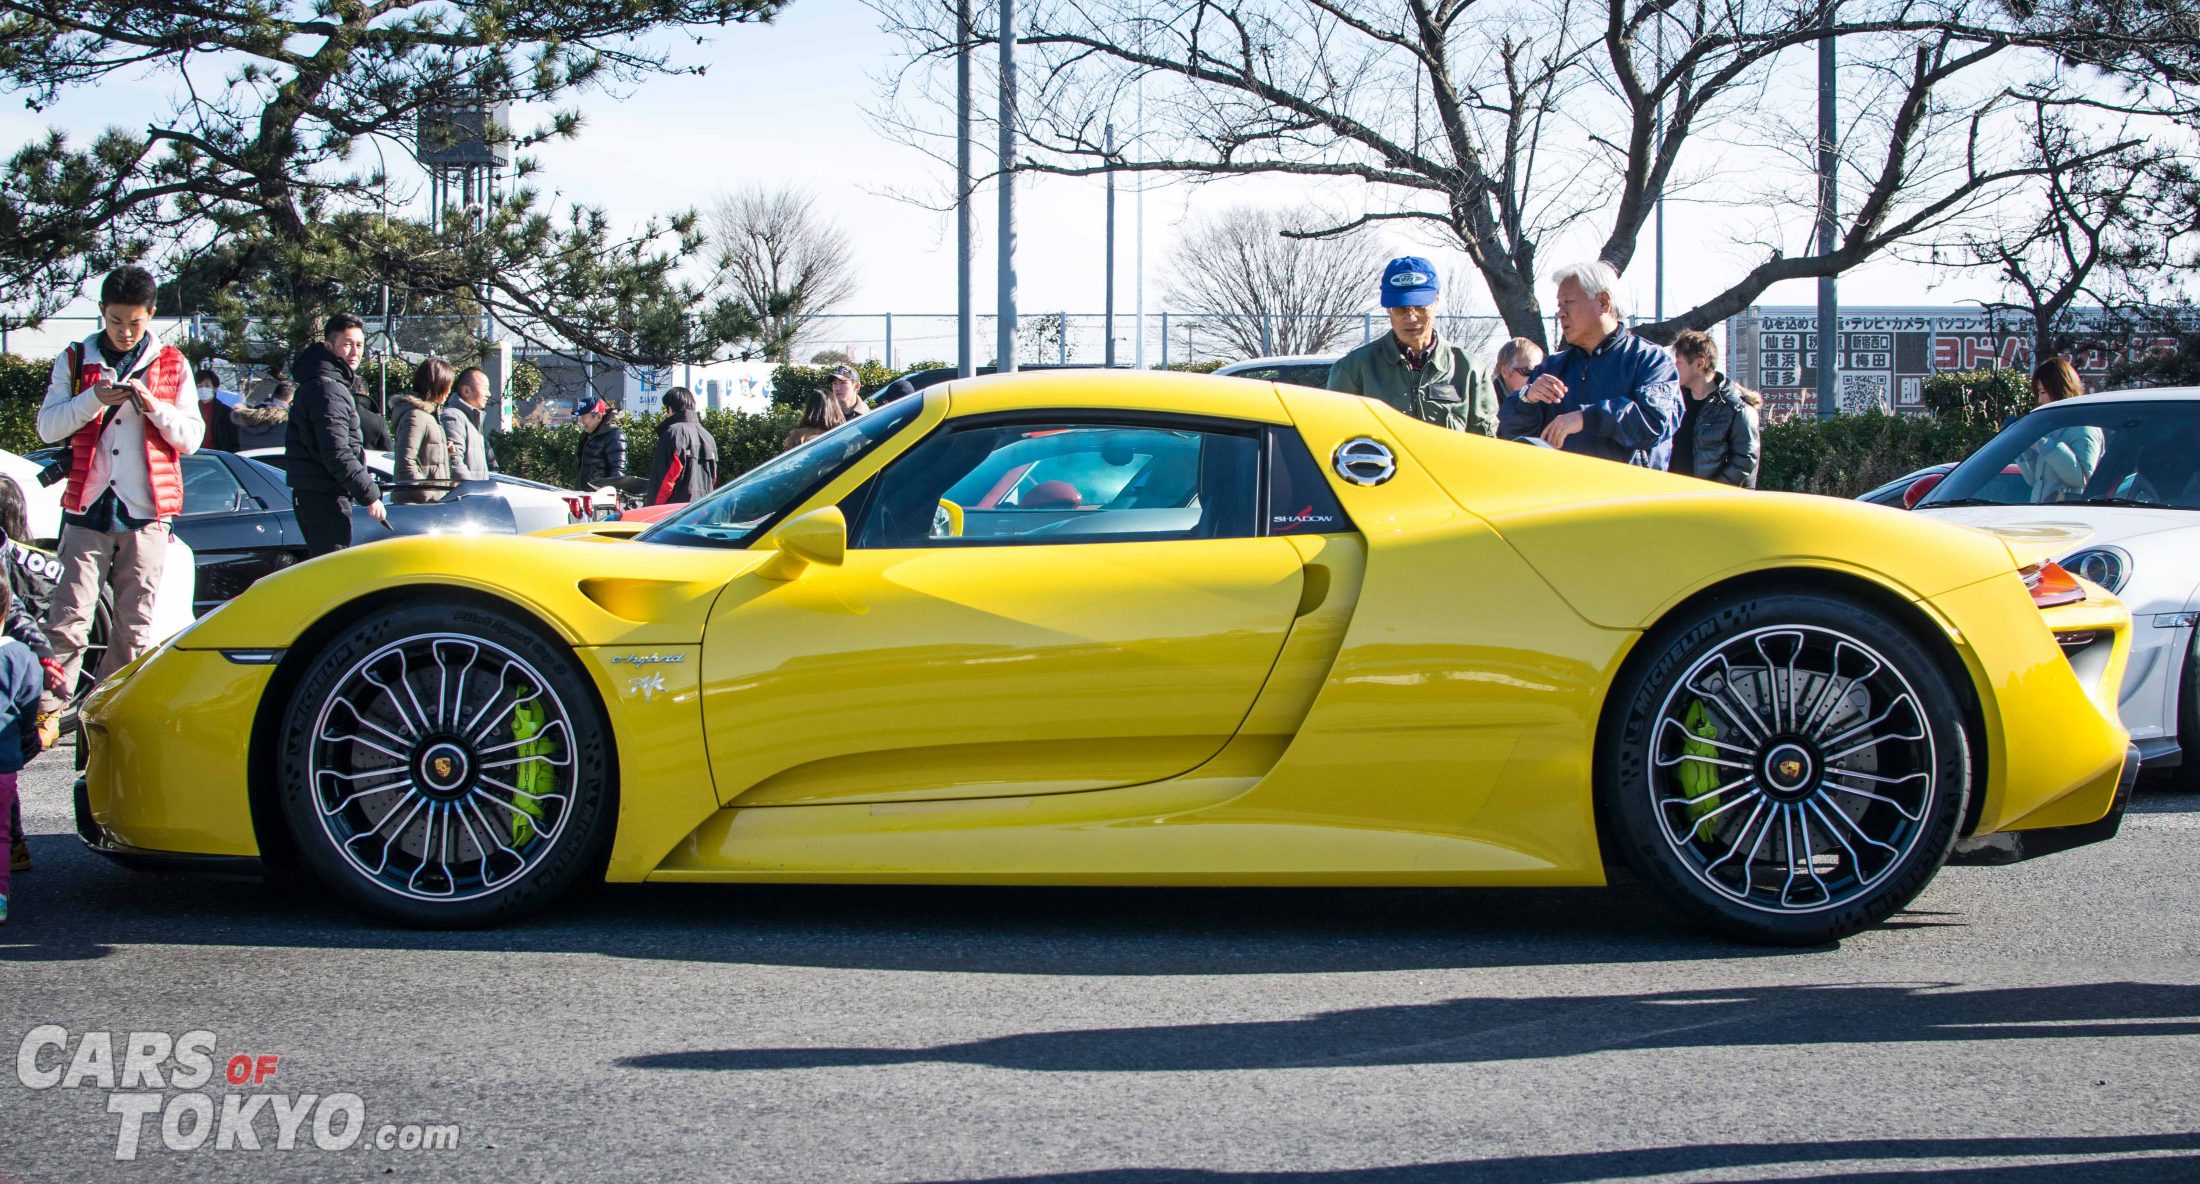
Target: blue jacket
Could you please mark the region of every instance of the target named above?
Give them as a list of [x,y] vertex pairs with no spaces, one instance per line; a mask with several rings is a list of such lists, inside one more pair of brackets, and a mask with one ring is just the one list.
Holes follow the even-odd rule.
[[0,638],[0,774],[16,773],[25,766],[24,738],[35,729],[43,684],[42,670],[39,661],[28,646],[12,638]]
[[1519,393],[1505,398],[1500,409],[1498,436],[1507,439],[1539,435],[1554,417],[1576,410],[1583,411],[1583,429],[1568,437],[1563,450],[1660,469],[1668,468],[1672,438],[1682,414],[1678,373],[1667,351],[1622,327],[1589,352],[1570,345],[1550,355],[1529,377],[1553,374],[1569,388],[1564,401],[1554,404],[1527,402]]

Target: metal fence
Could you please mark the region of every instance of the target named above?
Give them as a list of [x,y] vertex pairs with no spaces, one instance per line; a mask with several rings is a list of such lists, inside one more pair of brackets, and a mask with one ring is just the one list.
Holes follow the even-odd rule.
[[[1147,366],[1234,361],[1286,353],[1340,354],[1389,330],[1384,314],[1373,311],[1341,317],[1287,317],[1274,314],[1157,311],[1144,316],[1143,361]],[[830,350],[900,369],[922,361],[955,361],[957,321],[952,313],[823,313],[806,322],[795,353],[800,361]],[[1105,313],[1035,310],[1018,316],[1018,364],[1101,365],[1108,355],[1107,319]],[[1508,336],[1499,317],[1439,316],[1439,334],[1466,347],[1478,358],[1490,354]],[[1115,363],[1127,367],[1140,361],[1141,328],[1137,317],[1120,311],[1114,317]],[[976,316],[977,365],[996,365],[996,317]]]
[[[1386,316],[1376,311],[1331,318],[1288,317],[1274,314],[1156,311],[1143,318],[1143,361],[1146,366],[1235,361],[1287,352],[1337,354],[1387,332]],[[799,363],[830,351],[900,369],[925,361],[955,361],[957,320],[952,313],[821,313],[806,322],[793,355]],[[1104,313],[1038,310],[1018,317],[1018,364],[1101,365],[1107,360],[1107,319]],[[471,339],[481,324],[470,317],[393,317],[386,339],[379,318],[366,317],[370,355],[381,353],[391,337],[397,352],[409,356],[459,352],[453,342]],[[53,317],[36,328],[0,331],[0,352],[49,359],[100,328],[96,317]],[[1486,361],[1507,335],[1499,317],[1438,316],[1439,333]],[[214,342],[219,330],[209,318],[156,317],[155,330],[170,343]],[[1140,361],[1141,328],[1137,316],[1119,311],[1114,319],[1115,363],[1127,367]],[[996,317],[976,317],[977,366],[996,365]],[[515,341],[515,355],[524,358],[584,358],[583,352]],[[246,385],[269,375],[251,369],[223,376]]]

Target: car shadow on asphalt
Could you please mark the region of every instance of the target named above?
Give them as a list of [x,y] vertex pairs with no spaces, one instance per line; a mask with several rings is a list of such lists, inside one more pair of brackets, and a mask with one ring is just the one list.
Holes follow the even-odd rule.
[[2118,982],[2031,987],[1965,987],[1942,983],[1871,983],[1757,986],[1605,995],[1459,998],[1436,1002],[1343,1009],[1276,1020],[1029,1032],[925,1048],[829,1046],[674,1051],[621,1058],[617,1066],[642,1069],[746,1071],[951,1064],[1033,1072],[1195,1072],[1453,1064],[1556,1058],[1619,1050],[1680,1050],[1734,1046],[1871,1045],[2053,1038],[2200,1036],[2200,986]]
[[472,931],[412,931],[362,915],[311,884],[159,874],[115,867],[64,836],[36,836],[37,867],[23,877],[16,914],[0,932],[0,961],[79,961],[138,944],[601,954],[616,957],[784,966],[1051,975],[1180,975],[1306,973],[1779,957],[1793,952],[1744,945],[1683,925],[1638,886],[1597,889],[1316,889],[983,887],[796,885],[606,885],[595,887],[504,928]]
[[[1478,1184],[1571,1184],[1719,1171],[1777,1170],[1765,1176],[1721,1174],[1723,1180],[1838,1180],[1868,1184],[1938,1184],[1975,1179],[2040,1184],[2077,1180],[2095,1184],[2136,1184],[2143,1181],[2192,1180],[2200,1171],[2200,1133],[2138,1135],[1891,1139],[1776,1143],[1726,1143],[1514,1157],[1322,1171],[1246,1171],[1167,1169],[1117,1169],[988,1178],[983,1184],[1437,1184],[1471,1179]],[[1862,1165],[1900,1161],[1959,1161],[1965,1165],[1872,1170]],[[2051,1164],[2012,1164],[1992,1162],[2048,1156],[2061,1160]],[[2130,1156],[2123,1158],[2072,1161],[2072,1157]]]
[[[462,932],[409,931],[359,914],[311,884],[166,875],[121,869],[83,849],[71,835],[34,835],[39,866],[20,885],[16,915],[0,932],[0,962],[97,959],[118,946],[173,943],[304,948],[586,953],[616,957],[779,966],[1049,975],[1188,975],[1307,973],[1617,963],[1675,963],[1792,957],[1798,951],[1747,946],[1682,924],[1637,881],[1602,889],[1172,889],[793,885],[602,885],[504,928]],[[1881,924],[1882,931],[1960,927],[1960,915],[1916,909]],[[2148,794],[2133,805],[2136,813],[2200,811],[2200,795]]]

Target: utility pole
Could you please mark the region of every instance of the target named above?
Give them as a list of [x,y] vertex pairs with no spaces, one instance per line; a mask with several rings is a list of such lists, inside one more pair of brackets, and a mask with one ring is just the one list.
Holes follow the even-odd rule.
[[1104,278],[1104,366],[1111,369],[1117,365],[1115,322],[1116,208],[1116,182],[1113,168],[1114,130],[1112,123],[1104,128],[1104,152],[1111,167],[1106,175],[1105,255]]
[[958,138],[957,153],[957,210],[956,214],[958,295],[957,316],[957,373],[961,378],[975,374],[976,329],[974,316],[973,283],[975,263],[972,170],[974,119],[972,92],[972,0],[957,0],[958,43],[957,66]]
[[999,0],[999,54],[1000,58],[998,163],[999,169],[997,352],[997,372],[1010,373],[1016,369],[1017,301],[1014,253],[1016,231],[1014,203],[1014,146],[1016,105],[1014,0]]
[[[1145,173],[1135,173],[1136,185],[1134,196],[1134,330],[1133,365],[1143,371],[1147,366],[1146,340],[1144,203]],[[1137,125],[1134,140],[1143,136],[1143,74],[1135,84],[1135,114]],[[1143,23],[1141,23],[1139,46],[1143,53]]]
[[[1837,179],[1836,62],[1833,3],[1828,0],[1822,15],[1819,48],[1819,198],[1818,249],[1822,256],[1836,250],[1836,183]],[[1835,276],[1830,274],[1819,278],[1818,301],[1817,397],[1819,418],[1830,419],[1837,413],[1838,302]]]
[[[1655,202],[1654,267],[1654,321],[1662,324],[1664,320],[1665,274],[1664,219],[1665,197],[1661,183]],[[1662,95],[1655,108],[1653,154],[1661,154],[1664,128]],[[1657,75],[1662,82],[1664,62],[1664,27],[1661,19],[1657,32],[1656,45]]]

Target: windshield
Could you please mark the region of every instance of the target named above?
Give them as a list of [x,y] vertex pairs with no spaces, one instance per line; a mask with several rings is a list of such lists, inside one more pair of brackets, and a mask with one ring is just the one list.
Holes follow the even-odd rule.
[[689,546],[744,547],[790,509],[812,494],[879,443],[918,417],[924,400],[910,397],[854,419],[750,470],[636,536],[635,540]]
[[2023,415],[1962,464],[1920,502],[1920,508],[1951,504],[2126,504],[2200,510],[2200,401],[2176,400],[2118,401],[2081,400],[2049,405]]

